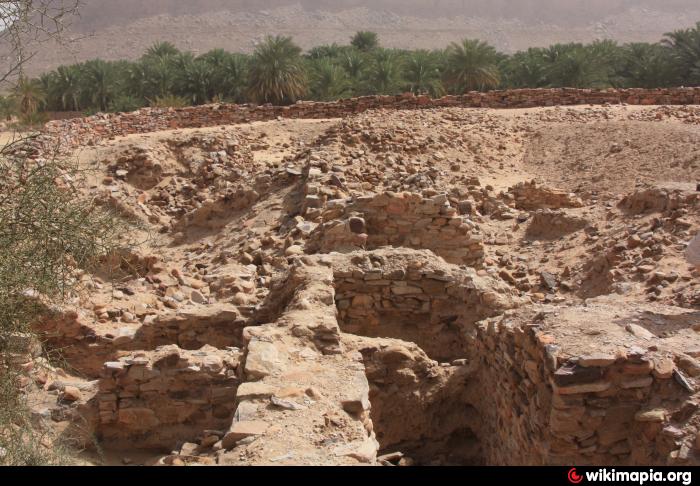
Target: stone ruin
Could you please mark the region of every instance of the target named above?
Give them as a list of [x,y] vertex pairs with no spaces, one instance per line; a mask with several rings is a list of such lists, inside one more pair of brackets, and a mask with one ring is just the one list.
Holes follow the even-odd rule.
[[375,196],[364,196],[351,201],[335,200],[327,206],[321,216],[322,222],[310,236],[309,251],[325,253],[345,249],[373,249],[385,246],[417,248],[428,248],[448,262],[478,267],[484,255],[482,239],[468,219],[460,216],[456,208],[452,207],[444,194],[424,199],[420,194],[412,193],[395,194],[389,192]]
[[[700,383],[700,347],[694,312],[651,302],[628,307],[604,299],[557,307],[553,293],[570,285],[543,271],[541,288],[551,294],[536,298],[526,272],[501,251],[502,270],[497,272],[485,246],[498,241],[479,217],[527,224],[524,239],[541,244],[583,233],[597,239],[596,226],[579,211],[585,203],[575,195],[533,181],[519,183],[497,196],[470,177],[467,189],[443,192],[427,186],[421,190],[396,192],[380,187],[354,192],[305,151],[290,164],[256,174],[251,153],[242,139],[229,146],[203,141],[199,151],[175,144],[161,150],[180,165],[169,167],[138,146],[108,166],[108,191],[134,215],[154,224],[186,249],[190,273],[171,270],[158,255],[124,255],[104,264],[118,267],[129,285],[118,284],[119,300],[141,292],[152,300],[119,309],[103,304],[79,311],[58,310],[36,324],[48,347],[62,350],[65,361],[86,379],[80,383],[43,381],[60,392],[58,412],[86,448],[97,443],[124,454],[140,449],[158,455],[158,464],[285,465],[648,465],[700,465],[700,406],[696,392]],[[292,107],[209,107],[91,118],[78,131],[94,142],[134,131],[203,126],[281,116],[318,118],[385,106],[414,108],[452,103],[515,106],[599,101],[699,103],[697,89],[647,91],[533,90],[443,99],[381,97],[328,104],[299,104]],[[679,191],[650,189],[627,195],[618,208],[633,215],[656,212],[675,223],[698,198]],[[607,278],[624,263],[621,254],[634,250],[651,259],[656,238],[642,234],[614,247],[586,268]],[[286,218],[266,220],[279,236],[254,239],[255,214],[274,190],[285,195],[263,210],[283,209]],[[197,238],[228,227],[233,214],[245,214],[235,236],[216,247]],[[77,121],[51,123],[47,132],[77,128]],[[89,322],[114,323],[116,329],[95,331]],[[158,191],[152,198],[140,197],[133,188]],[[204,263],[198,257],[210,250],[215,255]],[[653,274],[654,285],[672,277]],[[689,352],[678,353],[679,340]],[[202,192],[190,197],[194,185]]]
[[[631,346],[581,354],[563,332],[555,308],[521,309],[525,302],[498,280],[443,261],[429,251],[402,248],[296,257],[286,277],[274,284],[261,312],[261,322],[248,321],[238,338],[222,341],[215,333],[199,334],[198,343],[183,341],[179,333],[159,333],[142,341],[113,340],[113,353],[96,376],[97,393],[84,405],[80,416],[89,418],[90,434],[118,449],[178,450],[162,458],[163,463],[238,464],[354,464],[359,463],[538,465],[566,464],[599,465],[687,464],[696,440],[682,424],[696,423],[700,418],[688,395],[693,392],[700,367],[692,358],[678,365],[662,346],[654,353],[643,347],[649,331],[639,328]],[[188,319],[152,321],[135,335],[154,335],[149,327],[186,329]]]

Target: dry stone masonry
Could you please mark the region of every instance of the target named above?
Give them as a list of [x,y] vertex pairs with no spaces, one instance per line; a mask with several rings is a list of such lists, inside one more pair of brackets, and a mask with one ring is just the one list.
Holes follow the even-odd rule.
[[196,351],[184,351],[174,345],[159,347],[151,354],[140,352],[131,354],[113,362],[105,362],[96,400],[98,411],[98,423],[95,427],[99,438],[117,445],[138,443],[141,448],[170,447],[179,440],[195,440],[190,435],[194,431],[217,430],[228,425],[233,415],[233,401],[238,383],[236,372],[241,360],[241,352],[235,347],[225,352],[209,346],[205,346]]
[[53,121],[46,125],[45,132],[58,137],[69,148],[129,134],[153,132],[181,128],[197,128],[286,118],[337,118],[374,109],[416,109],[453,107],[488,108],[524,108],[544,106],[621,104],[640,105],[700,105],[700,88],[634,89],[611,89],[603,90],[562,88],[564,89],[531,89],[469,93],[461,96],[451,96],[435,99],[425,96],[404,95],[398,96],[373,96],[349,99],[335,102],[302,102],[286,107],[220,104],[178,109],[160,109],[148,108],[132,113],[108,115],[96,115],[91,118]]
[[[688,376],[662,349],[651,353],[643,347],[644,338],[631,340],[625,347],[595,351],[588,354],[571,354],[571,344],[561,346],[557,338],[556,316],[549,309],[531,315],[530,320],[506,316],[487,320],[478,326],[474,344],[482,366],[483,379],[496,385],[496,403],[491,403],[491,395],[476,394],[487,430],[483,437],[489,442],[487,462],[495,464],[556,464],[607,465],[688,464],[696,437],[682,427],[689,421],[695,421],[695,403],[688,397],[696,390]],[[594,317],[599,315],[599,308],[592,311]],[[575,312],[569,311],[566,318]]]
[[478,267],[484,255],[482,237],[468,217],[460,216],[456,208],[452,207],[444,194],[423,198],[420,194],[410,193],[397,194],[388,192],[375,196],[365,196],[350,201],[336,200],[326,206],[325,212],[321,216],[323,222],[311,236],[313,242],[310,250],[324,252],[363,248],[370,249],[387,246],[430,249],[448,262]]
[[[695,182],[700,176],[699,87],[656,90],[513,90],[430,99],[424,96],[382,96],[281,107],[219,104],[179,109],[156,109],[48,123],[41,142],[63,140],[68,151],[75,147],[98,168],[85,193],[137,223],[146,244],[107,256],[96,270],[75,269],[82,291],[35,323],[47,350],[60,351],[71,372],[44,363],[34,342],[16,359],[42,408],[33,411],[93,449],[95,443],[123,463],[233,465],[700,465],[700,344],[698,271],[686,267],[681,254],[699,226],[700,200]],[[38,144],[20,149],[40,160],[47,147]]]

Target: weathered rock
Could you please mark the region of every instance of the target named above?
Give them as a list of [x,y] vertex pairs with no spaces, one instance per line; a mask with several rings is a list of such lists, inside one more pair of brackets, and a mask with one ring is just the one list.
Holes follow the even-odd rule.
[[656,336],[652,333],[646,329],[638,325],[634,324],[626,324],[626,330],[635,336],[639,338],[647,340],[653,340]]
[[638,412],[635,416],[635,420],[639,422],[665,422],[667,415],[667,411],[663,409],[653,409],[655,410],[642,411]]
[[700,363],[692,357],[683,355],[678,357],[678,366],[690,376],[693,377],[700,376]]
[[282,360],[277,348],[273,343],[256,340],[252,340],[248,345],[248,351],[245,363],[245,371],[247,376],[252,379],[259,379],[276,372],[282,369]]
[[581,356],[578,361],[577,364],[584,367],[604,367],[612,365],[616,361],[616,357],[614,355],[602,353],[595,353],[589,355]]
[[222,440],[222,445],[224,449],[231,449],[237,442],[250,437],[255,437],[263,435],[265,433],[269,426],[266,422],[258,421],[241,421],[239,422],[234,422],[233,424]]
[[82,394],[80,390],[76,387],[72,386],[65,386],[61,396],[63,400],[71,402],[80,401],[82,398]]
[[285,251],[285,255],[287,256],[291,256],[302,255],[304,252],[302,247],[298,245],[290,245]]
[[276,387],[260,382],[247,382],[240,384],[237,390],[236,398],[241,401],[256,399],[265,399],[270,397],[275,393]]
[[366,377],[362,372],[355,375],[352,383],[348,385],[348,396],[344,397],[341,401],[342,406],[345,411],[351,414],[358,414],[370,409],[371,405],[369,399],[369,386]]

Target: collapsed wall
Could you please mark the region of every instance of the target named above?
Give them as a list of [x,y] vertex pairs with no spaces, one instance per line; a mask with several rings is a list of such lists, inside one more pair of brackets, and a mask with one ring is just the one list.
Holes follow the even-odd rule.
[[[363,396],[343,405],[344,411],[368,413],[379,454],[403,451],[420,463],[468,464],[515,465],[597,464],[602,465],[683,464],[696,462],[694,437],[687,425],[698,422],[697,405],[689,398],[694,390],[693,379],[683,373],[661,347],[646,349],[641,340],[620,338],[624,351],[598,345],[599,352],[579,351],[577,341],[561,330],[553,308],[518,308],[519,299],[487,277],[482,279],[432,257],[428,251],[382,249],[371,252],[305,257],[309,266],[297,272],[296,281],[312,278],[300,286],[290,306],[270,328],[279,336],[265,341],[267,347],[284,348],[281,328],[292,325],[292,335],[318,343],[318,332],[309,330],[309,325],[321,326],[326,336],[337,336],[341,361],[327,360],[324,366],[357,366],[352,351],[359,351],[367,384],[355,389]],[[314,266],[319,263],[334,270],[319,279]],[[615,308],[605,308],[593,318],[615,315]],[[262,382],[278,387],[284,383],[265,375]],[[332,319],[331,297],[337,308],[337,319]],[[349,382],[345,395],[355,386]]]
[[[242,317],[234,306],[211,306],[204,311],[190,312],[186,311],[164,312],[159,315],[135,316],[144,318],[144,322],[123,323],[116,333],[97,333],[86,324],[88,317],[71,310],[60,313],[50,314],[36,323],[34,327],[44,340],[45,345],[59,354],[62,360],[66,361],[72,369],[88,377],[97,377],[101,375],[104,363],[118,359],[120,352],[141,350],[151,351],[159,347],[174,344],[185,350],[197,350],[207,345],[222,348],[241,346],[243,342],[242,332],[248,321]],[[96,308],[95,314],[106,312],[101,308]]]
[[197,128],[287,118],[336,118],[373,109],[418,109],[452,107],[479,108],[527,108],[541,106],[624,104],[635,105],[679,105],[700,104],[700,88],[626,89],[607,89],[603,90],[587,89],[562,88],[558,89],[527,89],[483,92],[473,92],[457,96],[446,96],[438,99],[410,94],[394,96],[369,96],[329,102],[299,102],[290,106],[216,104],[182,108],[146,108],[131,113],[101,114],[86,118],[54,121],[45,124],[44,133],[60,140],[64,149],[71,148],[129,134],[145,133],[182,128]]
[[[578,308],[531,306],[514,290],[482,269],[483,240],[466,207],[431,189],[420,194],[387,192],[341,200],[318,180],[322,170],[309,164],[307,175],[292,166],[282,170],[293,177],[306,176],[301,191],[286,200],[292,226],[304,233],[305,249],[290,236],[284,243],[286,278],[269,284],[262,305],[208,306],[208,310],[167,312],[96,307],[88,318],[111,319],[118,324],[98,335],[71,312],[42,324],[53,346],[67,349],[66,361],[90,377],[99,376],[99,392],[88,404],[93,413],[92,432],[109,447],[179,451],[163,460],[167,463],[244,464],[559,464],[634,465],[650,464],[696,464],[700,462],[700,416],[694,395],[700,375],[700,342],[692,336],[682,336],[688,357],[664,350],[662,341],[628,325],[632,316],[614,305],[594,315],[592,302]],[[588,226],[587,219],[557,208],[579,208],[581,201],[567,193],[523,182],[509,192],[516,207],[527,211],[545,207],[534,214],[526,236],[546,240]],[[212,199],[184,214],[174,226],[178,231],[216,229],[242,201],[244,207],[258,199],[258,194],[237,193],[233,201]],[[674,193],[649,192],[627,198],[620,207],[634,214],[652,210],[676,211],[679,200]],[[249,109],[261,116],[327,116],[341,104],[301,104],[286,108],[262,107]],[[226,116],[239,117],[241,107],[222,106],[189,108],[204,114],[190,123],[221,123]],[[236,282],[227,266],[211,289],[230,297]],[[426,98],[369,97],[411,109],[424,106]],[[698,90],[655,91],[654,102],[688,100],[681,96]],[[111,122],[130,115],[109,116],[94,141],[126,129]],[[573,96],[631,96],[628,91],[553,91]],[[585,317],[581,329],[564,322],[566,312]],[[168,110],[165,116],[185,116],[183,110]],[[606,322],[604,331],[591,329],[598,322]],[[668,310],[652,309],[656,320]],[[149,120],[135,129],[153,129]],[[147,109],[140,114],[149,116],[162,112]]]

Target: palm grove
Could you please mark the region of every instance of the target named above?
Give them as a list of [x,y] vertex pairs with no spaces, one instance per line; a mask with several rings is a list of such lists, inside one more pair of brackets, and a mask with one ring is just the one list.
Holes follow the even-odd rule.
[[485,42],[467,39],[440,50],[402,50],[381,47],[376,32],[358,32],[349,45],[325,45],[316,47],[305,53],[288,37],[268,37],[249,55],[216,49],[199,56],[184,52],[167,42],[155,44],[137,61],[106,61],[98,59],[58,68],[35,79],[21,78],[13,93],[0,101],[0,113],[8,117],[15,112],[27,123],[41,121],[41,111],[128,111],[147,106],[173,107],[221,101],[287,104],[303,99],[324,101],[371,94],[425,93],[435,96],[501,88],[573,87],[577,88],[638,87],[645,88],[700,85],[700,25],[699,21],[694,28],[673,31],[658,43],[633,43],[621,45],[613,41],[603,40],[587,44],[574,43],[553,45],[547,48],[533,48],[510,55],[503,54]]

